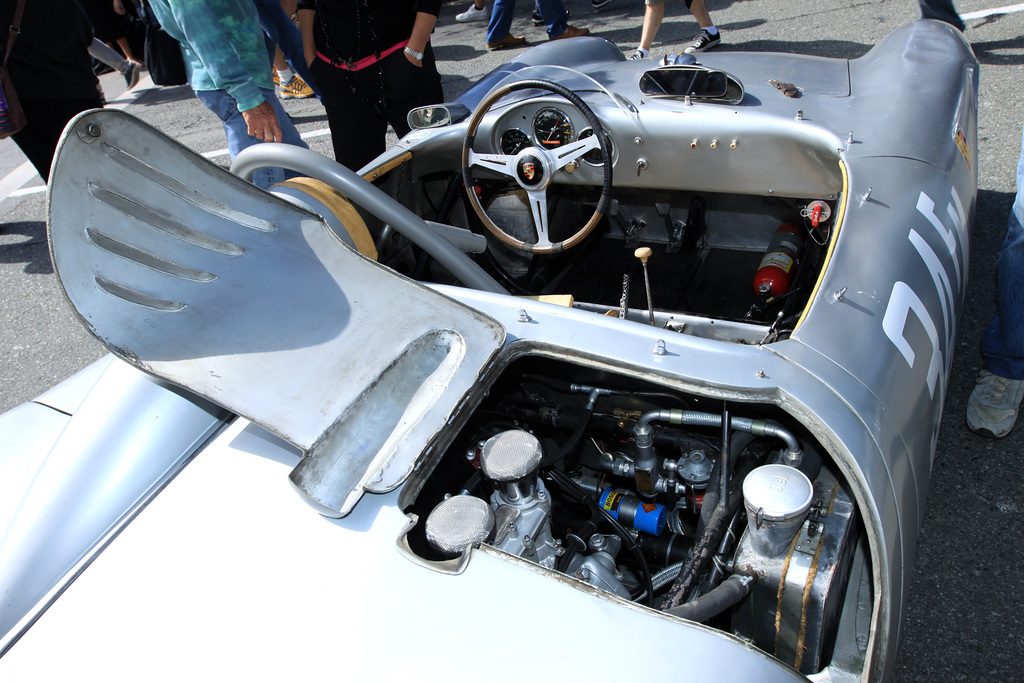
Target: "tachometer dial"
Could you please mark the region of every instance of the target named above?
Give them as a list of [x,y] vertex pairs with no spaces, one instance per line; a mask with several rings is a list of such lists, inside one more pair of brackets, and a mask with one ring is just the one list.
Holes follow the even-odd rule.
[[572,123],[568,116],[559,109],[548,108],[540,111],[535,115],[533,122],[535,136],[542,147],[546,149],[553,149],[573,141],[574,131]]
[[500,147],[503,154],[508,155],[514,155],[531,144],[531,141],[527,133],[522,130],[517,128],[513,128],[505,131],[501,136],[500,141]]

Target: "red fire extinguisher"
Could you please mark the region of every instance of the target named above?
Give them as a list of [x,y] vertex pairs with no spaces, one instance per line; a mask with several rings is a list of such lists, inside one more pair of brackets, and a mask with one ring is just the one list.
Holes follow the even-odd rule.
[[756,273],[753,283],[755,291],[762,295],[778,296],[789,290],[792,280],[796,263],[805,242],[803,230],[794,225],[786,223],[779,226],[772,238]]

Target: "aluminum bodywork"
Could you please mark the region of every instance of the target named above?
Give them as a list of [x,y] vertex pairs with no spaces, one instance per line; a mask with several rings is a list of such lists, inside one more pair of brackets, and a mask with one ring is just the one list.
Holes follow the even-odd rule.
[[[977,174],[976,63],[961,35],[938,22],[915,22],[899,30],[858,61],[730,53],[700,55],[703,64],[739,77],[747,93],[739,106],[644,97],[637,87],[644,68],[599,39],[537,47],[483,80],[459,99],[471,109],[498,83],[518,77],[558,76],[557,63],[600,82],[586,97],[612,139],[616,190],[662,188],[787,198],[821,197],[839,208],[824,263],[795,329],[776,342],[772,326],[688,319],[682,334],[664,328],[674,317],[659,311],[658,327],[579,310],[446,285],[427,287],[401,278],[353,253],[319,218],[236,181],[121,115],[85,115],[62,144],[51,205],[52,248],[62,285],[89,329],[124,360],[252,420],[292,443],[299,453],[243,424],[202,453],[70,590],[0,663],[0,671],[28,670],[49,641],[81,625],[105,588],[123,586],[145,590],[138,560],[171,525],[178,502],[202,500],[188,524],[213,549],[219,533],[238,535],[237,556],[211,555],[226,565],[266,562],[266,580],[281,583],[287,564],[260,558],[257,536],[228,524],[215,482],[234,481],[260,510],[253,523],[294,559],[297,583],[277,616],[313,626],[324,645],[348,632],[335,622],[344,613],[375,636],[404,625],[418,635],[410,653],[424,655],[457,639],[479,665],[496,657],[493,634],[477,626],[493,618],[519,634],[538,628],[525,594],[544,610],[545,631],[564,641],[541,651],[545,671],[578,674],[589,666],[559,656],[586,647],[585,629],[616,631],[626,651],[650,650],[645,672],[729,680],[799,680],[790,668],[730,635],[586,590],[572,590],[489,548],[475,553],[456,580],[406,561],[393,548],[411,506],[467,412],[484,398],[495,376],[525,358],[538,357],[644,381],[699,397],[775,408],[811,434],[847,485],[863,527],[870,600],[848,593],[847,608],[870,613],[865,642],[837,655],[813,680],[885,680],[894,651],[941,412],[963,294]],[[26,587],[30,566],[55,568],[13,612],[3,642],[8,646],[97,551],[134,513],[136,503],[117,500],[91,533],[60,529],[60,520],[27,513],[78,492],[78,470],[68,470],[52,486],[37,477],[38,505],[27,494],[0,544],[0,586]],[[214,407],[162,387],[153,396],[166,396],[182,446],[165,450],[159,475],[133,486],[133,501],[147,500],[225,419]],[[412,151],[416,176],[451,167],[461,149],[460,125],[411,133],[378,164]],[[88,398],[68,425],[102,442],[149,433],[149,426],[133,421],[131,398],[115,417],[97,417]],[[301,519],[271,482],[274,458],[292,468],[291,480],[319,510],[348,516],[337,522]],[[408,672],[409,662],[390,662],[376,639],[358,637],[354,673]],[[492,146],[509,118],[546,105],[544,98],[507,103],[487,115],[476,137]],[[32,549],[66,533],[81,537],[62,565]],[[126,623],[174,605],[134,606],[115,599],[117,613]],[[600,185],[600,171],[582,164],[563,184]],[[601,661],[593,673],[636,674],[633,663]],[[767,82],[773,78],[796,84],[801,97],[789,100]],[[243,652],[254,633],[250,623],[229,640]],[[297,669],[311,673],[326,662],[311,655]],[[230,610],[246,610],[243,596],[228,590]],[[85,508],[106,489],[82,489]],[[178,560],[152,574],[170,581]],[[267,459],[247,474],[247,453]],[[92,461],[120,469],[98,449]],[[117,188],[144,187],[141,201]],[[202,425],[183,423],[195,411]],[[843,659],[863,661],[859,673]],[[119,638],[145,640],[122,629]]]

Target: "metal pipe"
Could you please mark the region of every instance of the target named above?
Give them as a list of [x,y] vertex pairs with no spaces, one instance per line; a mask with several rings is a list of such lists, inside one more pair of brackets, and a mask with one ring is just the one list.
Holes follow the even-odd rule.
[[300,173],[324,182],[341,192],[349,199],[391,226],[428,253],[465,285],[478,290],[504,294],[508,293],[491,276],[447,239],[439,235],[420,217],[354,172],[333,160],[304,148],[280,143],[266,143],[248,147],[237,155],[231,165],[231,173],[249,181],[256,170],[266,167],[280,167]]

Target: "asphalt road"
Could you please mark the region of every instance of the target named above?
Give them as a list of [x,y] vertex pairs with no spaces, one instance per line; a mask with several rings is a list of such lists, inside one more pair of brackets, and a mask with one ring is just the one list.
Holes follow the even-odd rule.
[[[928,503],[925,510],[908,610],[904,617],[895,681],[1024,681],[1024,481],[1020,467],[1024,454],[1024,425],[999,442],[969,434],[963,423],[966,401],[981,363],[976,342],[994,311],[995,254],[1001,242],[1013,193],[1024,105],[1024,5],[984,16],[987,11],[1006,7],[1000,0],[970,0],[957,3],[968,24],[966,34],[982,64],[979,124],[979,191],[966,310],[962,319]],[[0,141],[0,411],[30,399],[104,353],[86,333],[63,302],[46,249],[45,196],[41,183],[11,140]],[[911,1],[853,0],[760,1],[708,0],[709,8],[724,37],[719,50],[792,52],[831,57],[857,58],[898,25],[917,18],[917,5]],[[107,99],[218,162],[227,164],[224,135],[219,121],[196,101],[187,87],[146,89],[147,78],[128,94],[116,73],[102,78]],[[445,6],[433,40],[447,95],[453,96],[517,51],[487,52],[482,24],[457,25],[453,15],[469,6],[469,0]],[[598,14],[587,0],[565,0],[573,22],[629,51],[637,45],[643,0],[618,0]],[[326,116],[315,99],[285,105],[314,150],[331,155]],[[652,54],[680,51],[697,28],[680,3],[671,3]],[[521,2],[513,29],[535,43],[546,39],[543,29],[529,22],[529,2]]]

